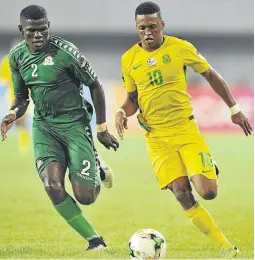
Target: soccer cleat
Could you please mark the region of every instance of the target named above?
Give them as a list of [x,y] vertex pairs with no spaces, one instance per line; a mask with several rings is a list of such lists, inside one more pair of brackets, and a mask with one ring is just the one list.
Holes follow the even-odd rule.
[[234,258],[240,255],[241,253],[237,247],[233,247],[233,248],[226,250],[224,250],[223,254],[224,258],[229,259]]
[[219,169],[217,164],[216,161],[212,160],[212,162],[215,168],[217,177],[218,177],[219,173]]
[[89,241],[89,245],[87,249],[85,250],[88,251],[102,251],[108,249],[108,248],[104,241],[102,237],[97,237],[99,238],[95,238]]
[[104,187],[109,189],[112,188],[113,184],[114,177],[113,176],[113,172],[112,170],[98,154],[98,158],[100,167],[99,166],[100,172],[100,177],[102,182],[104,186]]

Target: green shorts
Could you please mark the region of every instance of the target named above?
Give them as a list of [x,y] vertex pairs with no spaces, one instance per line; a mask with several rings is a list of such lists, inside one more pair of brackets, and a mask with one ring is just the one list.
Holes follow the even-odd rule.
[[93,139],[90,126],[85,126],[77,125],[66,128],[60,128],[40,122],[33,123],[33,134],[34,152],[37,171],[40,174],[45,167],[51,162],[56,161],[60,162],[65,168],[68,167],[69,171],[69,179],[71,175],[77,182],[91,186],[96,187],[101,184],[98,171],[98,166],[96,158],[96,153],[93,142]]

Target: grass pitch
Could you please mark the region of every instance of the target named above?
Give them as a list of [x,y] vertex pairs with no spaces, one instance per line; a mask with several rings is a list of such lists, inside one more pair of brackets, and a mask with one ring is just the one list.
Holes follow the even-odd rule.
[[[12,133],[5,142],[0,144],[0,178],[0,258],[48,258],[110,258],[119,259],[128,258],[128,240],[135,231],[142,228],[154,228],[161,232],[167,240],[167,258],[177,259],[182,258],[196,259],[201,258],[219,258],[219,251],[210,243],[208,239],[198,232],[185,217],[181,208],[169,191],[160,191],[145,149],[145,143],[142,137],[128,137],[122,142],[119,152],[107,151],[102,146],[97,145],[99,151],[102,156],[111,166],[115,173],[115,184],[113,189],[109,190],[103,189],[96,203],[90,206],[82,207],[84,213],[93,224],[97,231],[104,237],[110,248],[107,252],[85,252],[86,242],[69,227],[53,208],[36,173],[33,157],[32,148],[27,155],[18,154],[17,136]],[[240,248],[242,252],[241,258],[253,258],[254,212],[253,189],[254,185],[253,174],[253,137],[237,136],[227,136],[213,135],[206,138],[221,169],[219,181],[220,185],[218,197],[212,201],[200,201],[209,211],[232,243]],[[71,194],[70,185],[68,189]]]

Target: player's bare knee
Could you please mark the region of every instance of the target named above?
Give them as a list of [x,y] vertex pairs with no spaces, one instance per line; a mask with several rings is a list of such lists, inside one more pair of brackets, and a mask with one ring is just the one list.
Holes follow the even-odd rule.
[[173,192],[176,198],[181,204],[181,205],[185,205],[190,204],[193,199],[193,195],[189,189],[178,189],[174,191]]
[[44,186],[45,190],[51,199],[52,201],[55,205],[60,203],[63,202],[66,196],[66,192],[64,186],[59,182],[44,182]]
[[195,203],[195,199],[192,193],[192,189],[190,185],[190,184],[186,178],[179,178],[171,183],[167,186],[174,194],[176,198],[183,208],[186,210],[192,207]]
[[93,204],[96,200],[97,196],[94,194],[86,194],[82,195],[75,195],[76,200],[81,204],[84,205],[89,205]]
[[60,182],[46,182],[48,183],[44,183],[44,187],[47,193],[51,194],[54,193],[61,193],[65,191],[64,187],[63,186]]
[[59,204],[64,201],[65,197],[66,197],[66,193],[64,185],[64,176],[65,170],[60,163],[61,162],[54,162],[56,161],[49,163],[43,170],[40,174],[40,177],[44,185],[45,190],[49,196],[53,203],[55,205]]
[[83,205],[89,205],[93,204],[96,200],[100,190],[97,186],[97,188],[93,187],[87,187],[85,191],[84,189],[83,192],[74,192],[75,197],[78,202]]
[[199,194],[203,199],[208,200],[214,200],[212,199],[216,198],[217,194],[217,190],[216,189],[204,190],[206,189],[199,191]]
[[215,198],[216,198],[217,194],[218,185],[217,180],[212,179],[208,179],[208,178],[202,175],[195,175],[191,178],[197,192],[200,196],[201,197],[206,200],[211,200]]

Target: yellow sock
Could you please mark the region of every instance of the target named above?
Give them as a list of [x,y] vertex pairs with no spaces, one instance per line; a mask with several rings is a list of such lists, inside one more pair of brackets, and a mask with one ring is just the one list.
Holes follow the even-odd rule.
[[191,209],[185,211],[186,215],[197,228],[208,237],[213,242],[220,247],[225,249],[229,249],[234,247],[227,239],[222,232],[215,223],[208,211],[201,205],[197,202]]

